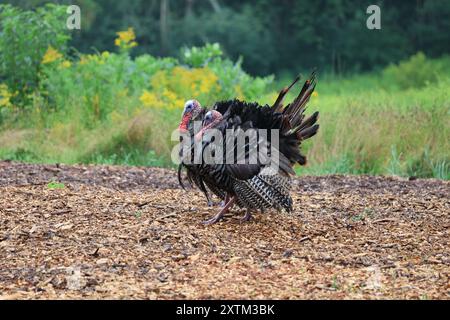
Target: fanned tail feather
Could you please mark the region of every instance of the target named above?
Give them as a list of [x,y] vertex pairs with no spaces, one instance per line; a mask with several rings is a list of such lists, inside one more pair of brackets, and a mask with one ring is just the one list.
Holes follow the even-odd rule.
[[290,160],[292,164],[297,163],[301,165],[306,164],[306,157],[300,153],[299,147],[302,141],[314,136],[318,131],[319,127],[316,123],[319,117],[319,112],[315,112],[305,120],[305,114],[306,106],[316,86],[316,71],[313,71],[309,78],[305,82],[300,91],[300,92],[293,102],[285,107],[282,112],[283,117],[282,120],[281,130],[283,142],[280,148],[282,152]]
[[273,112],[281,112],[283,107],[283,103],[282,103],[284,98],[291,88],[299,81],[301,77],[299,76],[297,76],[293,83],[287,87],[282,89],[277,99],[273,105],[272,108]]

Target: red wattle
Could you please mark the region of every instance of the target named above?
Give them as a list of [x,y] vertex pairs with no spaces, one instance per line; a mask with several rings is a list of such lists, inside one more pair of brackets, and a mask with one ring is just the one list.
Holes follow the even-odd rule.
[[187,131],[187,127],[190,119],[190,114],[187,114],[183,116],[182,121],[181,120],[178,130],[179,128],[179,131],[183,132]]

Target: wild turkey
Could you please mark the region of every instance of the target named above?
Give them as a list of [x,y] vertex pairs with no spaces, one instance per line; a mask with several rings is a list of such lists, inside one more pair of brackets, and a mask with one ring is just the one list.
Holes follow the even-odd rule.
[[[197,140],[201,139],[204,133],[209,129],[217,129],[224,133],[228,129],[241,130],[245,131],[251,128],[272,130],[279,129],[280,133],[279,149],[280,163],[279,169],[274,173],[272,167],[260,163],[252,164],[231,164],[227,163],[215,164],[201,163],[195,167],[196,173],[210,185],[219,190],[226,193],[224,207],[216,216],[204,222],[208,224],[218,222],[227,210],[235,203],[241,207],[248,208],[243,220],[248,220],[251,216],[251,210],[262,210],[266,208],[284,209],[288,211],[292,210],[292,200],[289,194],[290,188],[290,175],[294,173],[292,167],[296,162],[302,165],[306,164],[306,158],[298,152],[301,141],[313,136],[319,128],[315,124],[318,118],[318,111],[304,121],[305,107],[315,87],[315,73],[305,83],[300,93],[293,103],[283,108],[282,102],[285,95],[294,85],[298,81],[298,77],[289,87],[282,90],[273,106],[261,106],[255,103],[248,103],[237,100],[219,102],[204,116],[203,127],[196,135]],[[202,150],[213,142],[206,140],[202,146]],[[251,148],[248,144],[247,151]]]

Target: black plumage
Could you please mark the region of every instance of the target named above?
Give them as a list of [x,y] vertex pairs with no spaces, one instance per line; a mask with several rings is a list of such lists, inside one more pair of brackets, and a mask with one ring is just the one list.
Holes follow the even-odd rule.
[[[276,169],[260,161],[250,164],[249,160],[250,150],[254,150],[255,145],[247,143],[242,150],[236,150],[236,141],[222,141],[223,147],[226,151],[222,163],[214,164],[200,163],[189,169],[195,173],[197,181],[191,178],[197,186],[204,184],[228,204],[220,212],[206,223],[212,223],[217,222],[234,202],[239,206],[247,209],[246,219],[250,218],[250,211],[271,208],[288,211],[292,211],[292,200],[290,196],[290,176],[294,174],[293,165],[297,163],[301,165],[306,164],[306,157],[302,155],[299,148],[302,141],[315,135],[319,127],[316,123],[320,113],[316,112],[306,119],[304,114],[306,106],[315,87],[315,72],[305,83],[296,99],[285,107],[282,103],[285,95],[297,82],[298,78],[288,87],[281,91],[275,103],[271,106],[267,105],[261,106],[256,103],[249,103],[237,100],[222,101],[215,104],[209,116],[214,115],[213,128],[219,130],[224,134],[228,130],[241,130],[245,132],[250,129],[279,129],[279,143],[278,147],[279,165]],[[226,163],[226,155],[232,155],[235,161],[240,155],[245,159],[245,164],[232,163]],[[206,139],[202,143],[202,151],[207,146],[214,143]],[[201,112],[204,122],[203,130],[209,126],[205,119],[205,113]],[[269,134],[266,139],[269,149],[272,142]],[[265,138],[257,135],[257,142]],[[275,155],[268,153],[269,161]],[[226,148],[227,142],[231,144],[232,148]],[[190,174],[188,170],[188,178]]]
[[[213,202],[210,194],[211,192],[221,199],[225,199],[226,194],[222,189],[218,187],[216,183],[200,172],[201,167],[194,163],[194,136],[195,132],[193,123],[196,121],[202,121],[207,110],[199,106],[193,113],[188,122],[186,136],[190,145],[188,149],[188,154],[182,154],[183,148],[180,149],[180,163],[178,167],[178,180],[180,185],[184,188],[181,175],[183,168],[186,170],[186,175],[189,183],[196,186],[205,196],[209,205],[213,205]],[[182,137],[180,137],[180,142],[182,142]]]

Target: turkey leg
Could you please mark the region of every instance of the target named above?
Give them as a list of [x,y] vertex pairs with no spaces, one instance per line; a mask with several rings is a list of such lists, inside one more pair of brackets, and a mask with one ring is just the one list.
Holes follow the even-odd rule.
[[229,194],[227,193],[224,200],[219,203],[220,207],[224,207],[228,202],[230,198]]
[[247,210],[243,218],[240,219],[241,222],[245,222],[249,221],[252,217],[250,209],[247,209]]
[[233,205],[236,199],[236,196],[231,196],[228,201],[222,209],[213,217],[203,222],[203,224],[208,225],[216,223],[222,219],[224,215]]

